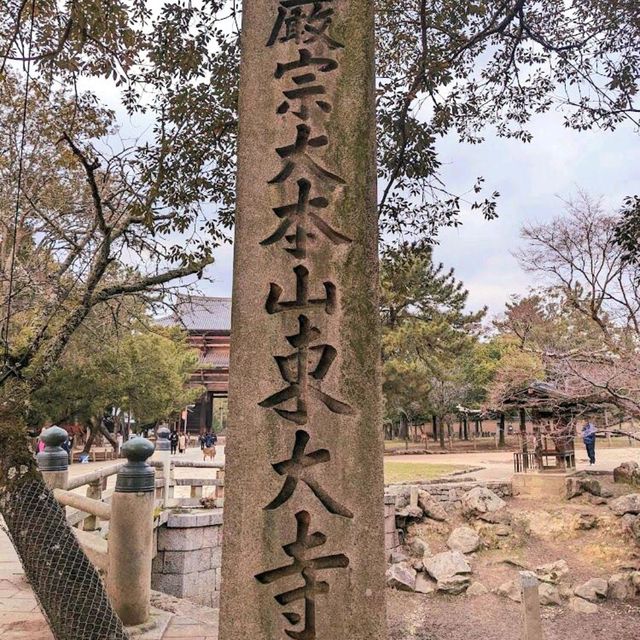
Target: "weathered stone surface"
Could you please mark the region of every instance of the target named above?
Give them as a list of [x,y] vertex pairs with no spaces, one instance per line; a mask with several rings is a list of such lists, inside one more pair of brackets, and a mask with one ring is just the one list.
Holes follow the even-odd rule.
[[478,534],[472,529],[466,526],[462,526],[453,530],[447,541],[447,546],[454,551],[459,551],[465,554],[472,553],[480,548],[481,544],[481,540]]
[[485,585],[479,582],[472,582],[467,589],[466,594],[470,596],[479,596],[487,594],[489,591]]
[[418,537],[414,537],[411,541],[409,545],[410,550],[412,555],[418,558],[423,559],[424,557],[428,557],[432,555],[431,550],[427,542]]
[[436,589],[439,591],[445,592],[454,595],[460,594],[466,591],[470,583],[470,580],[468,576],[458,574],[443,578],[437,581]]
[[407,506],[400,509],[396,509],[396,518],[402,520],[409,520],[420,521],[424,516],[422,509],[418,507]]
[[536,574],[541,581],[555,584],[561,581],[568,576],[570,570],[565,560],[558,560],[558,561],[537,567],[535,571]]
[[576,587],[574,591],[574,595],[591,602],[597,602],[606,598],[607,597],[608,585],[607,580],[600,578],[593,578],[583,584]]
[[630,460],[629,462],[625,462],[615,468],[613,472],[614,482],[619,483],[624,483],[638,486],[640,483],[640,466],[639,464]]
[[635,515],[640,514],[640,494],[636,493],[622,496],[610,502],[609,505],[614,514],[620,516],[627,514],[631,514]]
[[[316,601],[312,620],[301,619],[299,629],[311,624],[318,638],[378,640],[386,637],[382,443],[380,389],[380,347],[375,146],[374,4],[369,0],[337,0],[314,3],[274,1],[243,3],[239,100],[238,160],[228,429],[227,433],[220,640],[271,640],[285,636],[284,608],[273,598],[301,578],[302,568],[287,580],[272,572],[296,561],[285,553],[335,559],[317,575],[329,587]],[[297,479],[290,496],[282,489],[289,478]],[[308,94],[318,85],[325,91],[321,96]],[[287,462],[290,466],[278,471],[272,465]]]
[[569,603],[571,609],[579,613],[588,614],[593,614],[598,612],[599,610],[598,606],[581,598],[577,597],[571,597]]
[[415,559],[411,561],[411,565],[417,572],[421,572],[424,571],[424,564],[422,560]]
[[597,515],[589,512],[583,512],[576,515],[573,525],[576,530],[589,530],[593,529],[597,527],[599,521]]
[[431,494],[421,489],[418,493],[418,505],[422,510],[426,517],[439,521],[444,521],[448,519],[447,511],[441,505]]
[[516,602],[521,602],[522,598],[521,585],[517,582],[519,581],[511,580],[505,582],[498,587],[496,591],[500,596],[506,597]]
[[415,585],[415,592],[425,594],[429,594],[435,592],[436,588],[436,583],[431,580],[423,574],[419,573],[416,578]]
[[406,563],[399,563],[391,566],[387,569],[386,576],[386,582],[389,587],[404,591],[415,591],[417,573],[411,566]]
[[566,496],[568,500],[586,493],[596,496],[601,496],[601,486],[599,481],[591,478],[586,478],[577,476],[579,477],[569,477],[566,481]]
[[158,550],[181,551],[192,551],[202,549],[204,544],[203,532],[203,528],[177,529],[171,529],[164,527],[158,531]]
[[505,525],[498,525],[494,527],[494,531],[495,535],[499,537],[506,537],[512,534],[512,530],[509,526]]
[[608,594],[611,599],[618,600],[626,600],[634,597],[636,590],[631,573],[620,573],[612,575],[608,582]]
[[170,574],[180,574],[191,573],[211,568],[211,549],[206,548],[192,551],[168,551],[164,552],[164,556],[163,573]]
[[467,560],[463,554],[458,551],[451,551],[437,554],[424,560],[425,569],[429,575],[439,582],[456,575],[461,574],[467,574],[471,573],[471,568]]
[[500,509],[500,510],[491,512],[481,513],[477,515],[478,519],[491,524],[505,525],[506,526],[511,525],[512,521],[512,517],[510,513],[505,509]]
[[558,588],[551,584],[542,581],[539,585],[539,601],[542,606],[558,606],[562,604],[561,596]]
[[402,563],[408,561],[408,556],[400,551],[395,550],[390,553],[389,561],[392,564]]
[[505,507],[507,503],[489,489],[482,487],[476,487],[465,494],[462,498],[462,508],[463,514],[467,517],[472,517],[491,512],[495,512]]

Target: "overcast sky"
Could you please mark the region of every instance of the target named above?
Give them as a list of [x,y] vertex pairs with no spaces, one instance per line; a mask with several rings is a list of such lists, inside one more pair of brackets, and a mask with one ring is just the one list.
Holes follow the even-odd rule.
[[[463,217],[464,223],[460,228],[443,230],[435,253],[436,259],[454,268],[469,290],[469,307],[475,309],[488,304],[490,315],[499,314],[512,293],[525,293],[532,282],[530,274],[523,273],[510,252],[520,244],[519,229],[525,221],[544,221],[562,213],[563,203],[581,188],[594,196],[604,196],[604,202],[614,210],[618,208],[624,196],[639,193],[638,180],[640,176],[640,148],[638,136],[632,126],[623,126],[615,132],[574,132],[563,127],[561,115],[553,113],[538,117],[533,126],[534,140],[530,144],[488,136],[485,143],[478,145],[461,145],[452,138],[442,141],[439,147],[445,166],[443,173],[449,189],[455,192],[466,191],[478,175],[484,176],[488,194],[495,189],[500,192],[499,206],[500,218],[487,222],[478,213],[468,213]],[[218,251],[216,264],[210,268],[209,274],[214,280],[205,290],[212,295],[227,296],[231,294],[232,274],[232,248],[225,247]]]

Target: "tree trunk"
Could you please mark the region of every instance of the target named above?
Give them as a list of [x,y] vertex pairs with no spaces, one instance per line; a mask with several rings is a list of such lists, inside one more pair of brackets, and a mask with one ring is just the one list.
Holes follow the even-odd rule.
[[468,417],[465,413],[463,420],[463,432],[464,440],[467,441],[469,440],[469,424]]
[[432,434],[434,442],[438,442],[438,430],[437,417],[434,415],[432,415]]
[[116,438],[108,430],[100,420],[99,425],[99,429],[102,434],[107,440],[111,445],[116,453],[118,452],[118,444]]
[[90,451],[98,432],[98,428],[95,428],[92,421],[87,427],[89,434],[85,442],[82,453],[87,455]]
[[498,447],[505,447],[505,414],[501,412],[499,423],[499,434]]
[[442,417],[438,416],[437,419],[439,435],[440,445],[441,449],[445,449],[445,437],[443,421],[442,422]]

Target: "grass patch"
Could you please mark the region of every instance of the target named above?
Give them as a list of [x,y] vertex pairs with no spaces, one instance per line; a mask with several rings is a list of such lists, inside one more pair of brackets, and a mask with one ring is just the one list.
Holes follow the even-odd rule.
[[461,471],[471,468],[463,465],[453,465],[423,462],[416,463],[402,462],[391,460],[385,460],[384,465],[384,469],[385,483],[394,483],[436,479],[450,473],[457,471]]

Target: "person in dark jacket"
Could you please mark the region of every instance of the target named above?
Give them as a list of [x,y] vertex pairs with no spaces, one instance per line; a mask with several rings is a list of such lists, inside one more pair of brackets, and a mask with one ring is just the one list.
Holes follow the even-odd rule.
[[179,437],[177,432],[174,428],[170,434],[170,438],[171,454],[176,454],[178,445]]
[[596,438],[597,428],[590,422],[588,422],[583,426],[581,435],[585,445],[590,464],[595,464],[596,460],[595,453]]

